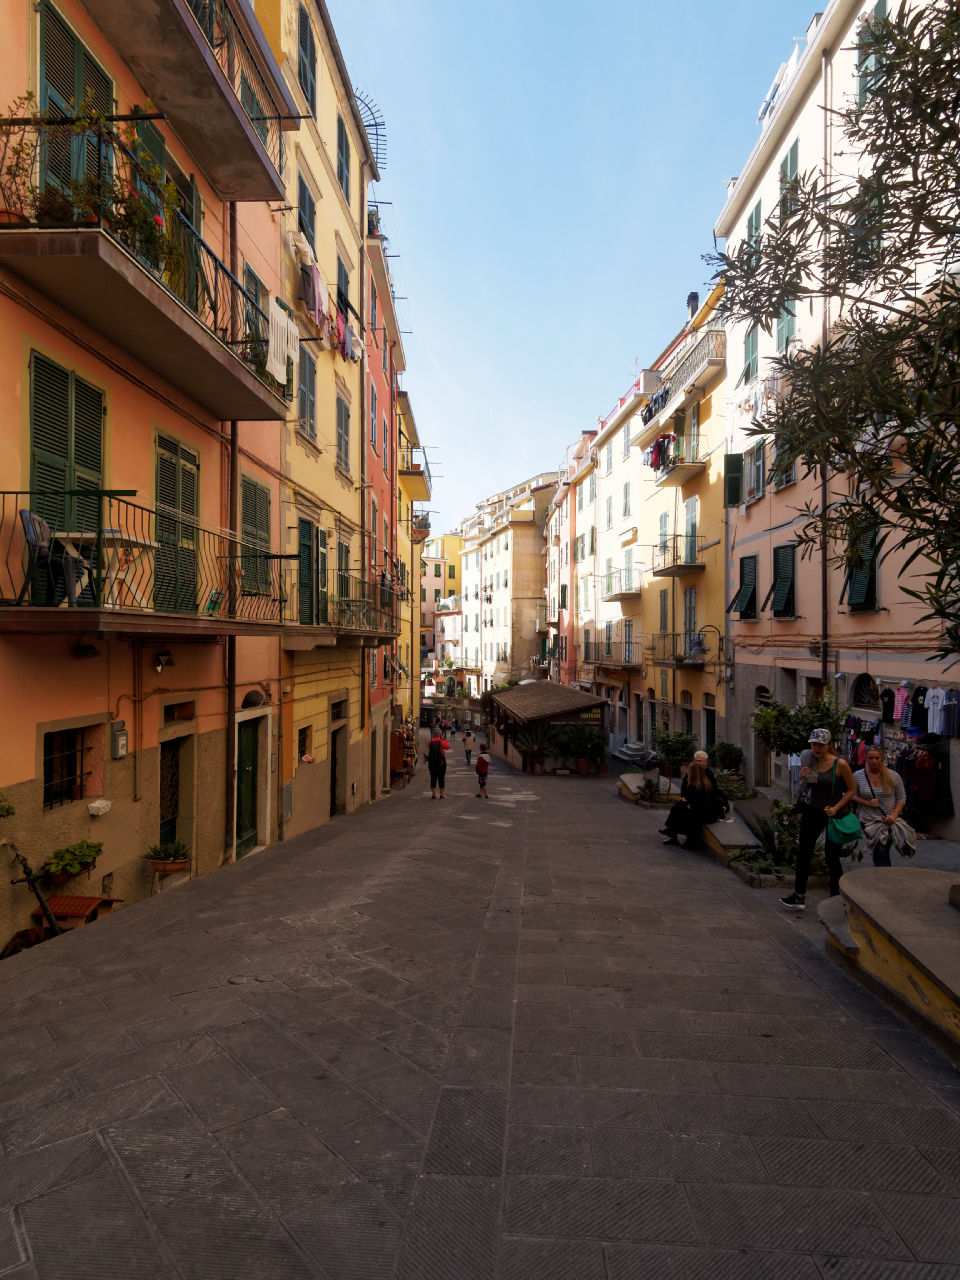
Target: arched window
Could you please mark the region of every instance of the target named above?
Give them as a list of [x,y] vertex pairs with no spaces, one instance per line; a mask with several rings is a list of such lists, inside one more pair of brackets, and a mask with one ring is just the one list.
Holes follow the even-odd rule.
[[878,686],[873,678],[867,673],[863,673],[854,680],[851,698],[852,707],[873,710],[879,710],[880,706]]

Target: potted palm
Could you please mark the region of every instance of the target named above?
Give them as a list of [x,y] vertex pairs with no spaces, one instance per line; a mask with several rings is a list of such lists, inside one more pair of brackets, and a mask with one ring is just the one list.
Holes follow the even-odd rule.
[[544,759],[549,756],[555,756],[558,751],[557,734],[554,726],[544,722],[533,722],[518,734],[514,741],[514,745],[524,758],[526,768],[528,765],[533,773],[542,773]]
[[188,847],[180,839],[168,842],[162,842],[150,846],[145,856],[150,863],[152,869],[156,874],[166,875],[184,871],[189,868],[190,858]]

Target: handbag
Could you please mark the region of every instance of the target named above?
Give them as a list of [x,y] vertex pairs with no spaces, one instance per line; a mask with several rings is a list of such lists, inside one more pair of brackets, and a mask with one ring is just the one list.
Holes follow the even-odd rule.
[[[895,849],[902,858],[907,859],[912,858],[917,853],[917,839],[915,829],[900,816],[888,830],[885,839],[881,841],[881,846],[888,850]],[[867,777],[867,782],[872,796],[876,799],[876,794]]]
[[[860,821],[852,811],[842,816],[834,816],[827,819],[826,837],[833,844],[841,846],[859,841],[863,833]],[[834,762],[831,783],[831,798],[835,789],[836,759]]]

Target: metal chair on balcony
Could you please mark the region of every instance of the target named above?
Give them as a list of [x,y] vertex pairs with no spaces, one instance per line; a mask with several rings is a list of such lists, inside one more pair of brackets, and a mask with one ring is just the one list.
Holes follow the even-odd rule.
[[46,571],[54,585],[55,591],[58,578],[62,581],[66,603],[70,607],[76,607],[78,595],[84,590],[90,579],[91,561],[83,556],[72,544],[53,537],[49,525],[42,517],[31,511],[20,509],[19,516],[23,527],[27,550],[27,560],[24,579],[15,603],[21,604],[37,573]]

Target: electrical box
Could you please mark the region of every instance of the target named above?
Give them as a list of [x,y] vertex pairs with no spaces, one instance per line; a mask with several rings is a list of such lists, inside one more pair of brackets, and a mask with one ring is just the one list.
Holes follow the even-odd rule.
[[123,720],[111,722],[111,758],[115,760],[125,758],[128,753],[128,732]]

